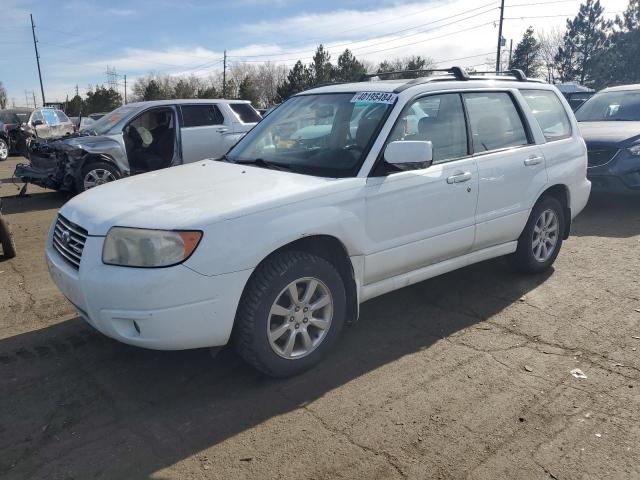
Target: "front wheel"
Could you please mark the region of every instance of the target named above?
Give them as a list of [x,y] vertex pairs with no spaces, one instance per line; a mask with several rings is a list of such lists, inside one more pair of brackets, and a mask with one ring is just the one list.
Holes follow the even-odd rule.
[[333,265],[321,257],[304,252],[284,252],[269,259],[256,270],[243,293],[237,315],[233,339],[237,352],[253,367],[273,377],[287,377],[303,372],[318,363],[336,341],[344,324],[346,312],[346,292],[341,276]]
[[518,241],[518,247],[512,258],[512,263],[518,270],[528,273],[540,273],[551,267],[558,255],[562,244],[565,225],[564,211],[560,202],[554,197],[548,196],[541,199],[532,210],[528,221]]
[[9,155],[9,148],[8,144],[6,140],[2,138],[0,138],[0,161],[3,161],[7,159]]
[[118,169],[113,165],[104,161],[90,161],[81,169],[81,174],[77,180],[77,185],[76,185],[78,192],[82,192],[100,185],[119,179],[121,175]]
[[2,247],[4,259],[10,259],[16,257],[16,251],[11,232],[8,223],[0,216],[0,244]]

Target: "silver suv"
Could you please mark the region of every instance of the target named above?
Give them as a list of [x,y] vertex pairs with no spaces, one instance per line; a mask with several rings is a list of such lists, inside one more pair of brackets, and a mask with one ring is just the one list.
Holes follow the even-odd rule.
[[248,131],[262,118],[249,102],[240,100],[196,100],[190,99],[141,102],[125,105],[104,116],[84,130],[69,138],[53,142],[34,143],[31,150],[31,165],[18,165],[15,174],[18,178],[47,188],[82,191],[127,176],[209,158],[220,158]]

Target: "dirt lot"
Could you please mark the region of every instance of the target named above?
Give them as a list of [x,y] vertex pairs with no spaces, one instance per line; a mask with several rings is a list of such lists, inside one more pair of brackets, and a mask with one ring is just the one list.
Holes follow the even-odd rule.
[[[32,188],[30,198],[14,198],[17,190],[10,180],[17,157],[0,164],[0,191],[17,244],[18,258],[0,263],[0,477],[9,479],[174,478],[455,479],[640,479],[640,199],[595,197],[578,218],[551,274],[531,277],[512,274],[503,260],[490,261],[409,287],[364,304],[360,322],[347,330],[337,349],[320,367],[299,377],[283,381],[268,380],[247,367],[228,348],[212,359],[208,351],[156,352],[129,347],[103,337],[77,318],[49,279],[42,253],[45,233],[65,195]],[[577,380],[569,372],[579,367],[589,378]]]

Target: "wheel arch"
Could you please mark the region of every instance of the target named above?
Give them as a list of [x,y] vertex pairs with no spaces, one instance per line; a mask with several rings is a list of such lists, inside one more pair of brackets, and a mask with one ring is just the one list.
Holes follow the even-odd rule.
[[536,204],[540,202],[544,198],[550,196],[558,200],[562,206],[564,215],[565,222],[563,235],[563,239],[567,239],[569,236],[571,224],[570,193],[569,188],[563,184],[555,184],[545,189],[539,196]]
[[283,245],[272,251],[261,260],[254,269],[252,274],[246,282],[241,298],[254,275],[264,263],[274,256],[287,251],[301,251],[316,255],[326,260],[336,267],[343,280],[345,286],[347,301],[347,323],[352,323],[358,320],[359,308],[358,291],[355,271],[347,249],[343,242],[334,236],[325,234],[314,234],[299,238]]

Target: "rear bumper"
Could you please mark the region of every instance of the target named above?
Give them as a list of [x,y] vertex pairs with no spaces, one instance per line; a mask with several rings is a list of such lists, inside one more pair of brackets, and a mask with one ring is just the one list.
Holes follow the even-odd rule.
[[79,269],[75,269],[52,247],[50,232],[46,248],[47,263],[53,281],[86,321],[102,333],[121,342],[146,348],[164,350],[177,350],[225,345],[229,340],[239,299],[252,270],[214,276],[204,276],[182,265],[166,268],[148,269],[119,267],[104,265],[101,260],[103,237],[88,237],[83,251]]
[[592,188],[592,183],[587,178],[583,178],[579,183],[572,185],[570,192],[570,201],[571,219],[575,218],[585,207],[588,201]]

